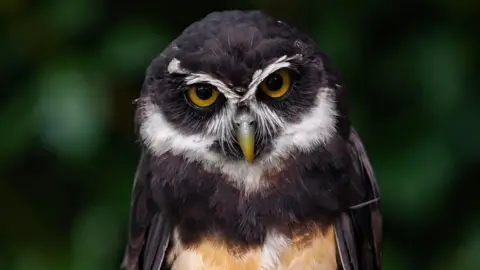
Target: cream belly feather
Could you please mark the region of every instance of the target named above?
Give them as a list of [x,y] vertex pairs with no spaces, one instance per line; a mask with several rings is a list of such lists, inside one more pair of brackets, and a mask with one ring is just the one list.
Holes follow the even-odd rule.
[[333,225],[325,229],[313,228],[300,233],[292,233],[292,237],[286,237],[279,234],[270,234],[267,238],[263,246],[247,250],[237,251],[228,248],[223,241],[214,237],[206,238],[195,245],[187,247],[183,246],[178,239],[175,234],[172,240],[172,247],[169,252],[167,259],[167,263],[172,266],[172,270],[284,270],[333,270],[337,269],[336,258],[336,251],[335,234]]

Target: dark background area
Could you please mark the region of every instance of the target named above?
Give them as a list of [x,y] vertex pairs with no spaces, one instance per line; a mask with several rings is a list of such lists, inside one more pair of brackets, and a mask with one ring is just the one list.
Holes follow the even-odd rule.
[[119,269],[126,240],[131,185],[140,150],[133,133],[133,100],[138,96],[146,67],[183,28],[212,11],[228,9],[262,9],[310,34],[330,57],[342,75],[351,96],[351,117],[366,146],[380,185],[384,216],[384,268],[389,270],[404,269],[480,269],[480,200],[478,196],[480,137],[479,75],[480,1],[317,1],[313,0],[291,1],[282,0],[240,1],[175,1],[49,0],[43,1],[1,0],[0,9],[0,269],[17,270],[70,269],[74,270]]

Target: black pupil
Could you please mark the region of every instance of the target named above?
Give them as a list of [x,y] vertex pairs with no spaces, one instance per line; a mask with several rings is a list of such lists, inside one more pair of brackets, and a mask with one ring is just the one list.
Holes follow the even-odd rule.
[[283,84],[283,80],[281,76],[279,74],[275,73],[268,77],[266,81],[266,85],[270,91],[275,91],[280,90]]
[[198,86],[196,90],[196,93],[199,98],[203,100],[207,100],[208,99],[212,96],[213,92],[212,87],[208,86]]

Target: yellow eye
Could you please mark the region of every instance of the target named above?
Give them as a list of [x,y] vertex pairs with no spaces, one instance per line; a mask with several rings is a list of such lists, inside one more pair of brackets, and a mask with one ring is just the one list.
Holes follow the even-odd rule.
[[275,98],[279,98],[283,96],[287,93],[290,88],[291,80],[290,75],[288,71],[284,69],[275,72],[267,77],[260,85],[261,90],[270,97]]
[[211,106],[217,99],[219,94],[218,90],[214,87],[210,85],[194,85],[196,86],[191,86],[187,91],[187,96],[190,102],[194,105],[199,107],[204,108]]

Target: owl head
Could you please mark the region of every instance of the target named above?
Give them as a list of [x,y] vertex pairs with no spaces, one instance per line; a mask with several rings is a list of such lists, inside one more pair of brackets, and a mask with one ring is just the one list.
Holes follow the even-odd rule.
[[310,38],[294,28],[259,11],[228,11],[213,13],[187,27],[149,66],[138,103],[136,122],[141,140],[151,153],[161,155],[167,152],[184,157],[186,161],[196,161],[214,169],[228,166],[232,169],[257,166],[270,167],[281,166],[283,160],[291,159],[300,153],[304,154],[328,143],[331,138],[348,126],[344,93],[338,77],[325,57]]

